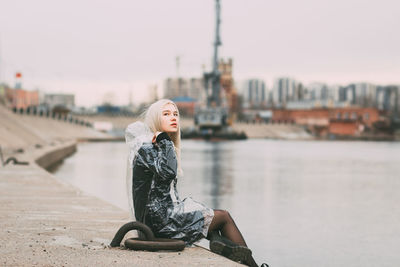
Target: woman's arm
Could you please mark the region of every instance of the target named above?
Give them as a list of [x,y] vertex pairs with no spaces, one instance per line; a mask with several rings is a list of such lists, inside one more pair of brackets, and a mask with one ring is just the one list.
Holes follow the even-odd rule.
[[164,132],[157,135],[155,142],[151,145],[146,145],[141,147],[138,152],[137,158],[136,160],[137,164],[141,165],[151,170],[152,172],[157,174],[162,180],[170,181],[176,177],[177,173],[177,161],[174,147],[173,143],[169,137],[167,133]]

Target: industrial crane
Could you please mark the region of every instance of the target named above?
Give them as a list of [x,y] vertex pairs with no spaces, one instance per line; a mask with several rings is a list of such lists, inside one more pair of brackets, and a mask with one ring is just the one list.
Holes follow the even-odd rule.
[[204,72],[204,86],[207,98],[206,101],[206,107],[198,107],[196,110],[195,119],[195,123],[199,128],[200,132],[211,134],[222,131],[228,126],[227,123],[228,112],[227,108],[222,106],[221,91],[221,81],[220,83],[221,74],[219,70],[218,59],[218,48],[221,44],[220,35],[220,26],[221,22],[220,15],[220,0],[215,0],[216,16],[216,22],[214,47],[214,51],[212,63],[212,72]]

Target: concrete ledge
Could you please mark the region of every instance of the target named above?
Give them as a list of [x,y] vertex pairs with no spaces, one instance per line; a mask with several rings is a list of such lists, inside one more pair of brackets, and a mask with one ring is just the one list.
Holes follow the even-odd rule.
[[32,164],[28,166],[8,165],[0,169],[0,241],[0,264],[4,266],[168,266],[243,266],[199,247],[187,248],[181,252],[157,252],[129,251],[121,248],[111,249],[107,246],[120,226],[129,221],[128,213],[92,196],[87,195],[71,185],[63,183],[37,165],[48,166],[50,162],[56,162],[74,151],[75,145],[68,143],[54,147],[44,147],[30,156]]
[[58,163],[64,159],[65,158],[75,153],[76,151],[76,143],[74,142],[75,143],[65,145],[65,146],[55,148],[54,150],[48,152],[43,155],[39,156],[35,161],[39,166],[47,170],[52,166]]

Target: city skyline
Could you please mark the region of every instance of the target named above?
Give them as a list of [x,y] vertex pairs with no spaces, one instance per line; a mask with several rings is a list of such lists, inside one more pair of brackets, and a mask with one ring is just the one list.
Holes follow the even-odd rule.
[[[175,56],[180,56],[179,74],[184,77],[201,77],[204,65],[210,70],[214,24],[214,1],[191,2],[178,0],[165,2],[118,1],[113,4],[107,2],[73,1],[58,3],[46,0],[32,2],[28,1],[4,1],[0,5],[3,14],[0,18],[0,81],[4,81],[13,86],[15,82],[14,76],[17,71],[23,73],[23,87],[27,89],[38,88],[48,93],[74,93],[78,105],[88,106],[100,103],[108,92],[116,90],[116,104],[128,104],[128,96],[132,91],[134,103],[146,100],[148,88],[157,84],[160,97],[164,80],[177,75]],[[222,37],[221,58],[233,58],[233,70],[235,81],[253,78],[263,79],[269,89],[276,78],[289,76],[304,83],[319,82],[344,85],[359,82],[368,82],[379,85],[400,84],[400,37],[394,33],[400,24],[400,4],[396,1],[374,1],[367,3],[357,0],[328,3],[312,0],[299,2],[289,1],[277,2],[251,1],[221,1],[222,11],[221,33]]]

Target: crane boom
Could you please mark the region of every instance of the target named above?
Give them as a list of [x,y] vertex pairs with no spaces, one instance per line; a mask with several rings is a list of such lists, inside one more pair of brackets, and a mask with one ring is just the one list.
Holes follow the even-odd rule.
[[[221,19],[220,14],[221,11],[220,0],[215,0],[216,21],[215,28],[215,37],[213,45],[214,51],[212,61],[212,70],[209,72],[204,72],[203,77],[206,96],[205,106],[197,106],[195,110],[195,116],[194,120],[197,130],[190,133],[190,136],[200,136],[206,139],[212,138],[213,137],[227,139],[247,139],[245,133],[238,133],[234,132],[228,123],[228,109],[225,107],[221,97],[221,73],[219,69],[218,47],[221,45],[220,30]],[[210,89],[211,86],[211,93]]]

